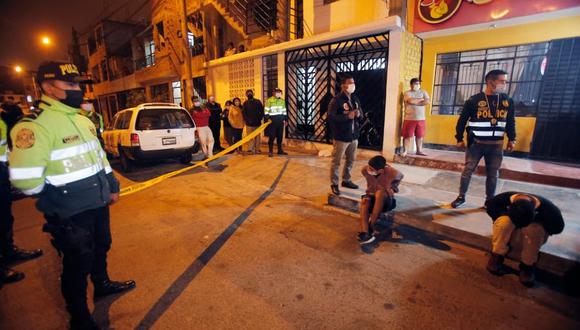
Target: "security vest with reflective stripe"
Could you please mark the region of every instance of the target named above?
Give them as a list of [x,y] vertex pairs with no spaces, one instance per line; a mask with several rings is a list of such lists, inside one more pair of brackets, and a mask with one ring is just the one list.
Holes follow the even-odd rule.
[[8,128],[5,122],[0,118],[0,162],[7,162],[8,160],[7,136],[7,132]]
[[285,100],[281,98],[271,97],[266,100],[266,102],[264,106],[264,111],[265,115],[272,117],[275,116],[286,116],[287,114],[286,106],[285,104]]
[[505,134],[507,134],[509,141],[515,141],[516,136],[515,125],[515,107],[512,99],[506,94],[488,95],[482,92],[472,96],[466,102],[458,120],[456,128],[456,137],[457,141],[463,141],[464,132],[467,126],[468,140],[469,145],[474,141],[478,141],[484,143],[502,143]]
[[107,205],[110,200],[110,193],[119,191],[118,181],[114,177],[109,163],[98,141],[95,127],[89,119],[78,114],[79,109],[70,107],[44,95],[40,107],[42,112],[34,118],[28,117],[21,120],[11,131],[13,149],[10,155],[10,179],[13,185],[28,195],[40,194],[37,207],[44,213],[59,215],[64,217]]

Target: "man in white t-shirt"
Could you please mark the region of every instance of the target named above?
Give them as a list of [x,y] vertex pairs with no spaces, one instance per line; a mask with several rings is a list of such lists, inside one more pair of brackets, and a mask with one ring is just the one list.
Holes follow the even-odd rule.
[[402,129],[402,135],[404,139],[404,151],[401,156],[406,156],[412,149],[412,140],[415,136],[416,148],[416,155],[423,156],[427,155],[422,151],[423,139],[425,132],[426,125],[425,122],[425,105],[429,104],[430,98],[426,91],[422,90],[419,85],[421,81],[417,78],[413,78],[410,82],[411,89],[404,93],[404,100],[405,106],[404,121]]

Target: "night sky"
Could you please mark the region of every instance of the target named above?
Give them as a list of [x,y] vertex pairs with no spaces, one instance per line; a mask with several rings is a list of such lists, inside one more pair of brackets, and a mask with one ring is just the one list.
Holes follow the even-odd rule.
[[[72,42],[72,31],[73,26],[80,33],[90,31],[92,25],[104,16],[116,20],[122,20],[130,16],[146,2],[142,0],[36,0],[0,0],[0,65],[12,67],[16,65],[21,65],[26,69],[35,70],[42,61],[49,60],[67,60],[68,45]],[[48,48],[42,46],[40,41],[43,34],[50,36],[52,40],[52,46]],[[147,17],[147,8],[145,8],[132,17],[133,20],[140,20]]]

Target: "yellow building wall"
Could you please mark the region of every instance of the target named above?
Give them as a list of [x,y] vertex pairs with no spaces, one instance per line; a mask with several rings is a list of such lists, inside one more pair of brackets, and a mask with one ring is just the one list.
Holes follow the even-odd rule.
[[335,31],[347,28],[380,19],[388,17],[388,6],[386,1],[382,0],[342,0],[330,3],[325,5],[323,0],[304,0],[304,16],[305,24],[312,30],[314,34],[318,34],[326,32]]
[[[432,95],[433,91],[434,79],[437,54],[444,53],[508,46],[580,36],[580,16],[575,16],[554,20],[538,22],[503,28],[491,29],[481,32],[473,32],[433,38],[424,39],[423,50],[422,87]],[[457,115],[431,115],[429,106],[426,110],[427,130],[425,138],[426,143],[449,145],[455,145],[455,127],[458,117]],[[517,142],[515,150],[529,153],[535,125],[535,118],[525,117],[516,117]]]

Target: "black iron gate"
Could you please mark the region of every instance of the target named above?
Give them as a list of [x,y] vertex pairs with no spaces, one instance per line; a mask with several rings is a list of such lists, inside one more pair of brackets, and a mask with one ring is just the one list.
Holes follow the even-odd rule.
[[389,34],[385,33],[314,46],[286,52],[286,96],[289,120],[287,136],[291,138],[330,143],[331,139],[326,126],[326,112],[331,99],[340,89],[339,82],[341,74],[349,74],[354,77],[356,85],[356,93],[361,101],[363,109],[367,117],[361,131],[359,146],[370,149],[381,150],[383,133],[386,90],[386,80]]
[[580,101],[580,43],[580,38],[571,38],[551,41],[547,56],[547,64],[541,87],[540,100],[530,156],[534,158],[561,161],[567,161],[580,162]]

